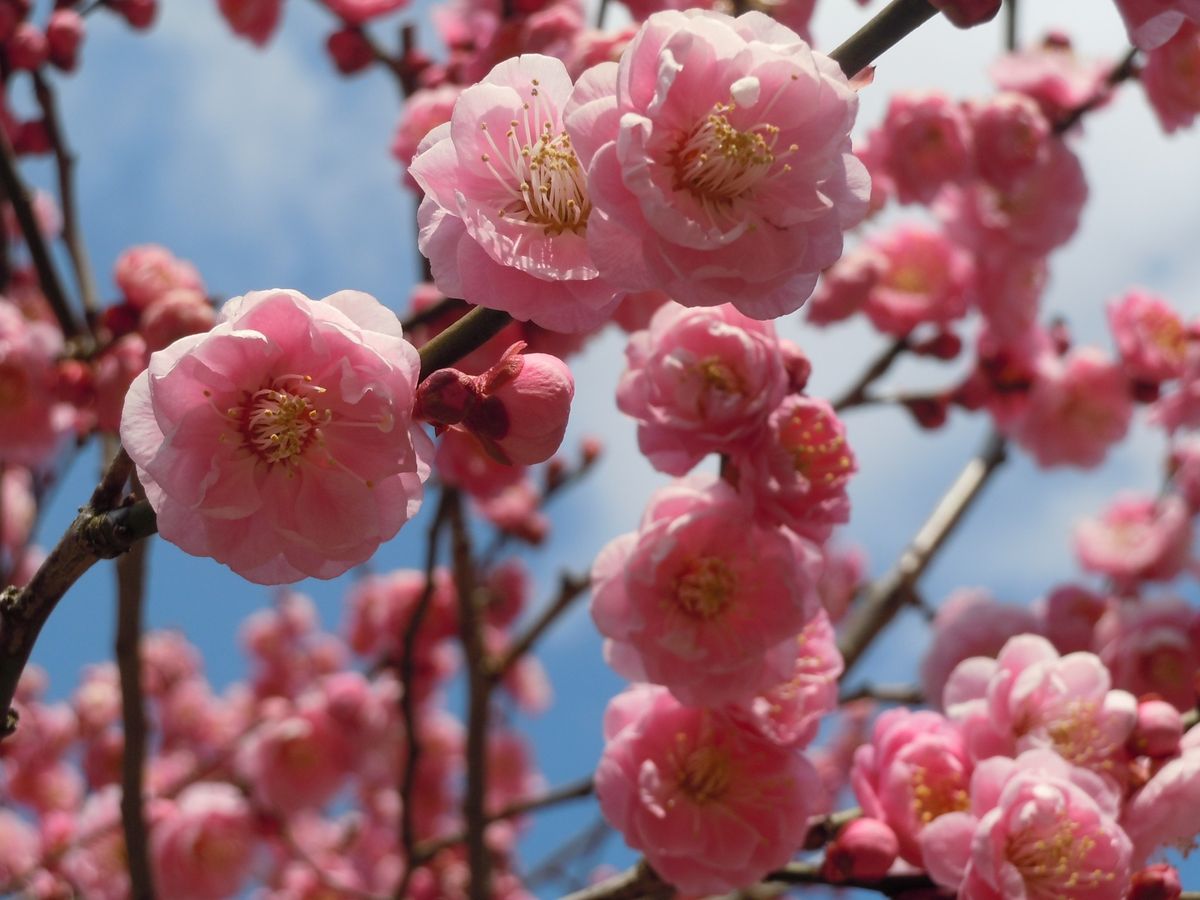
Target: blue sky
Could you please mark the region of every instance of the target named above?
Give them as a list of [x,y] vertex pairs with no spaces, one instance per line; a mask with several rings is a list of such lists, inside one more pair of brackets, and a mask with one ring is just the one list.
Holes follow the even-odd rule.
[[[412,201],[387,150],[400,105],[395,85],[381,72],[347,80],[333,74],[322,47],[330,18],[313,3],[288,3],[283,27],[265,53],[230,35],[211,0],[165,0],[154,31],[138,35],[104,12],[91,16],[80,75],[60,80],[67,131],[79,157],[80,205],[89,248],[106,296],[115,293],[108,273],[121,250],[138,243],[158,242],[196,263],[211,291],[228,297],[261,288],[293,287],[316,298],[345,287],[366,290],[400,311],[414,276]],[[1079,147],[1093,192],[1077,239],[1054,257],[1046,308],[1067,315],[1077,337],[1109,346],[1101,308],[1106,301],[1134,283],[1161,291],[1191,316],[1200,313],[1200,165],[1200,139],[1195,132],[1162,137],[1137,86],[1129,86],[1111,107],[1091,116]],[[1161,438],[1141,425],[1097,472],[1041,472],[1018,453],[928,573],[923,592],[935,604],[956,586],[986,585],[1004,600],[1024,603],[1076,572],[1069,552],[1072,521],[1100,509],[1116,489],[1156,490],[1163,447]],[[607,333],[573,364],[578,388],[566,450],[586,434],[602,434],[608,452],[591,480],[555,505],[555,529],[544,551],[531,558],[547,597],[560,567],[583,571],[606,540],[635,526],[648,491],[664,481],[636,454],[633,424],[616,413],[612,397],[623,362],[621,337]],[[900,412],[858,412],[847,418],[861,470],[853,486],[854,519],[848,533],[866,547],[875,574],[888,567],[987,429],[982,419],[957,416],[937,435],[917,432]],[[599,750],[601,709],[622,684],[600,661],[599,642],[582,602],[539,649],[557,691],[556,705],[529,728],[549,784],[561,783],[591,772]],[[238,623],[271,596],[206,559],[198,561],[157,540],[151,551],[150,624],[181,629],[202,649],[211,678],[219,687],[245,671],[236,636]],[[899,88],[942,88],[958,98],[987,92],[984,65],[1001,42],[999,24],[963,34],[935,20],[882,59],[872,88],[863,95],[862,128],[878,122],[888,93]],[[102,565],[70,591],[45,631],[33,659],[51,672],[53,694],[68,695],[86,663],[107,658],[112,637],[112,575]],[[1030,39],[1051,26],[1070,26],[1083,52],[1116,58],[1126,46],[1116,11],[1097,0],[1045,0],[1022,4],[1023,34]],[[881,343],[858,324],[818,332],[793,319],[779,324],[815,361],[814,392],[836,394]],[[914,616],[900,620],[856,674],[880,680],[911,680],[923,638],[921,623]],[[94,454],[81,457],[42,525],[42,543],[50,543],[93,484],[98,464]],[[827,48],[852,32],[865,15],[851,0],[822,0],[815,34]],[[594,804],[580,804],[539,824],[530,837],[529,860],[594,817]],[[419,565],[421,529],[409,527],[376,557],[375,569]],[[300,586],[317,600],[327,626],[339,623],[346,579]],[[906,364],[892,382],[907,387],[945,383],[944,371]],[[50,164],[37,160],[25,169],[33,181],[50,186]],[[618,864],[629,859],[613,841],[608,858]]]

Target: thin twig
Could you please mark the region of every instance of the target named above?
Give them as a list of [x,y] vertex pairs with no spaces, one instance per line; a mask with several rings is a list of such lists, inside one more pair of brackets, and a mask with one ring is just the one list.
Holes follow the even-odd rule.
[[889,371],[892,366],[909,348],[909,340],[903,337],[895,340],[868,366],[854,383],[832,404],[834,409],[839,412],[847,408],[863,404],[868,398],[868,389],[880,378]]
[[852,78],[881,55],[922,24],[935,16],[938,11],[926,0],[894,0],[853,35],[832,51],[829,56],[839,64],[848,78]]
[[44,294],[66,338],[77,338],[84,334],[84,330],[73,313],[34,213],[29,194],[17,170],[14,153],[6,135],[0,129],[0,186],[12,206],[23,237],[28,248]]
[[121,817],[126,849],[126,861],[130,879],[130,895],[133,900],[153,900],[155,895],[149,857],[148,831],[143,806],[143,784],[147,745],[147,723],[141,674],[140,646],[148,541],[140,541],[132,546],[129,552],[116,560],[118,607],[115,653],[118,664],[124,728],[124,741],[122,757],[122,776]]
[[605,841],[613,834],[613,830],[603,816],[598,816],[588,827],[567,841],[527,872],[523,879],[525,887],[531,890],[543,883],[558,880],[565,880],[567,868],[571,863],[584,860],[601,849]]
[[868,588],[864,601],[853,609],[849,621],[840,636],[839,646],[848,672],[877,635],[892,619],[906,602],[910,592],[966,512],[978,497],[982,489],[1006,457],[1006,440],[994,430],[989,433],[980,452],[965,466],[891,570]]
[[1018,0],[1004,0],[1006,16],[1005,35],[1005,48],[1010,53],[1015,52],[1018,45]]
[[509,646],[503,656],[492,665],[488,673],[491,680],[496,683],[501,680],[518,660],[528,652],[533,645],[558,617],[568,609],[574,600],[585,592],[590,587],[590,577],[563,573],[560,577],[560,585],[558,594],[555,598],[530,625],[524,633]]
[[384,66],[394,77],[403,95],[408,96],[412,92],[410,81],[400,60],[386,52],[366,29],[358,24],[350,22],[338,15],[322,0],[313,0],[317,5],[333,15],[344,28],[357,32],[364,42],[376,62]]
[[568,895],[563,900],[667,900],[675,895],[675,890],[661,879],[643,860],[632,868],[601,883]]
[[62,214],[63,236],[72,264],[84,309],[90,318],[99,312],[98,291],[80,226],[74,186],[75,157],[67,143],[54,91],[39,71],[32,73],[36,96],[42,111],[47,133],[56,161],[59,201]]
[[485,650],[477,600],[477,581],[474,557],[460,498],[456,492],[446,491],[450,496],[448,516],[451,530],[454,577],[458,604],[460,636],[467,669],[468,706],[466,748],[466,783],[462,808],[466,829],[466,845],[470,876],[468,896],[473,900],[490,900],[490,857],[485,839],[487,820],[485,805],[487,785],[487,737],[491,684],[488,676]]
[[839,705],[868,699],[880,702],[914,706],[923,704],[925,700],[924,694],[918,686],[898,684],[874,684],[867,682],[854,689],[848,691],[840,696],[838,701]]
[[1108,100],[1109,91],[1124,81],[1134,76],[1137,71],[1135,63],[1138,51],[1136,47],[1131,47],[1117,65],[1111,70],[1103,86],[1089,100],[1077,107],[1062,119],[1054,123],[1054,133],[1060,136],[1068,132],[1088,113],[1100,106]]

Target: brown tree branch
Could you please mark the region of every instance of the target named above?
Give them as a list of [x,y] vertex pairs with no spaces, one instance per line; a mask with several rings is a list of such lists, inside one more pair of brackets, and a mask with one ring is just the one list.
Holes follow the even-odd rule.
[[529,626],[526,631],[509,646],[501,658],[495,661],[487,673],[493,683],[501,680],[523,655],[527,653],[533,645],[558,617],[568,609],[574,600],[588,590],[590,583],[590,577],[563,573],[560,577],[560,586],[558,595]]
[[868,390],[876,381],[889,371],[893,364],[908,350],[910,345],[907,338],[903,337],[895,340],[875,359],[868,366],[855,382],[837,399],[833,401],[832,406],[838,412],[868,402]]
[[853,35],[832,51],[829,56],[840,65],[848,78],[852,78],[881,55],[922,24],[935,16],[938,11],[926,0],[894,0]]

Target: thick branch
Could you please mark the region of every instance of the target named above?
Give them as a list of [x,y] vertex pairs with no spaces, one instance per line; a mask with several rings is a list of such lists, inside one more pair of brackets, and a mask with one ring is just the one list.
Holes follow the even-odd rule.
[[0,132],[0,185],[12,206],[23,237],[28,248],[44,294],[54,313],[66,338],[77,338],[85,332],[73,313],[35,216],[29,194],[17,170],[14,153],[6,135]]
[[1006,442],[999,433],[991,431],[980,453],[968,463],[935,508],[891,570],[869,587],[865,598],[852,612],[852,617],[840,636],[839,647],[844,658],[846,671],[850,670],[873,640],[905,604],[919,579],[997,468],[1006,459]]
[[924,694],[918,686],[899,684],[874,684],[867,682],[852,690],[848,691],[840,696],[838,701],[839,705],[864,700],[872,700],[884,703],[891,703],[909,706],[922,705],[925,701]]
[[666,900],[675,896],[675,890],[663,881],[643,860],[631,869],[583,890],[568,895],[563,900]]
[[1054,133],[1060,135],[1066,134],[1087,114],[1107,101],[1109,90],[1138,73],[1135,63],[1138,51],[1136,47],[1129,49],[1124,57],[1110,72],[1103,87],[1089,100],[1077,107],[1062,119],[1054,123]]
[[140,642],[142,627],[142,613],[145,590],[145,568],[148,543],[141,540],[116,561],[118,600],[116,655],[119,670],[124,729],[122,772],[121,816],[130,882],[130,895],[133,900],[153,900],[154,893],[149,854],[148,831],[144,813],[143,782],[147,745],[147,724],[141,675]]
[[[876,880],[852,879],[837,882],[836,886],[843,888],[855,888],[872,891],[888,896],[896,896],[910,891],[925,890],[936,890],[936,886],[927,875],[921,874],[888,875]],[[793,863],[768,875],[764,881],[792,884],[827,885],[832,884],[821,873],[820,864],[808,863]]]
[[857,32],[830,53],[830,57],[840,65],[847,77],[852,78],[881,55],[922,24],[936,15],[938,11],[926,0],[894,0]]

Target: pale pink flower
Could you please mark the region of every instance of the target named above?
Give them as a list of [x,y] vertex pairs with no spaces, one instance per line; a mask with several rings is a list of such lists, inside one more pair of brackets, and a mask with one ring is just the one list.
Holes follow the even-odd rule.
[[465,90],[456,101],[450,122],[437,127],[424,138],[408,170],[426,193],[418,212],[420,250],[429,258],[436,283],[442,292],[560,331],[583,331],[604,322],[620,298],[617,290],[599,275],[588,248],[587,231],[591,227],[592,205],[585,169],[563,125],[563,110],[573,87],[561,60],[530,53],[497,65],[482,82]]
[[1079,652],[1061,656],[1045,638],[1027,633],[1008,640],[995,660],[976,657],[963,661],[952,673],[946,685],[943,700],[948,716],[962,726],[969,751],[976,760],[995,755],[1011,755],[1029,749],[1050,748],[1069,762],[1119,780],[1125,744],[1136,723],[1136,700],[1124,690],[1111,690],[1111,674],[1097,655]]
[[869,742],[855,750],[850,776],[855,795],[865,815],[885,821],[897,836],[899,854],[910,863],[921,865],[919,837],[922,830],[939,817],[968,809],[968,787],[972,765],[958,729],[942,716],[930,711],[914,712],[903,708],[886,711],[876,719]]
[[331,11],[342,18],[345,22],[355,25],[362,25],[374,18],[386,15],[401,8],[407,4],[408,0],[323,0]]
[[1169,133],[1190,126],[1200,112],[1200,17],[1196,23],[1186,22],[1172,38],[1164,44],[1148,52],[1139,79],[1164,130]]
[[1154,404],[1151,413],[1151,421],[1161,425],[1171,434],[1181,428],[1193,428],[1200,427],[1200,341],[1189,341],[1185,353],[1184,367],[1179,384],[1169,392],[1164,392]]
[[189,288],[174,288],[165,293],[142,311],[139,329],[150,351],[161,350],[181,337],[206,331],[215,324],[216,314],[211,304],[203,293]]
[[1139,702],[1137,724],[1129,742],[1130,748],[1136,755],[1145,755],[1157,759],[1169,759],[1179,754],[1180,742],[1184,732],[1183,718],[1179,710],[1165,700],[1152,699]]
[[391,153],[405,170],[404,183],[415,190],[420,188],[407,169],[416,154],[421,142],[433,128],[449,122],[455,102],[464,89],[461,85],[444,84],[431,88],[420,88],[406,99],[391,145]]
[[311,576],[331,578],[366,560],[418,510],[433,448],[410,417],[420,360],[393,315],[369,295],[345,290],[317,303],[293,291],[255,292],[227,302],[213,331],[185,338],[151,357],[150,368],[133,383],[126,401],[120,432],[158,517],[159,533],[189,553],[216,558],[253,582],[280,583]]
[[542,495],[528,478],[523,479],[490,496],[474,498],[474,507],[479,514],[501,531],[534,545],[540,544],[549,532],[550,522],[541,510]]
[[255,816],[246,799],[232,784],[201,782],[185,788],[174,801],[158,801],[153,823],[150,850],[155,876],[155,887],[167,896],[181,900],[219,900],[236,894],[249,871],[255,847]]
[[973,174],[973,154],[969,124],[962,107],[943,94],[932,92],[893,95],[884,122],[870,137],[871,143],[880,145],[874,149],[887,173],[900,203],[930,203],[945,184],[962,182]]
[[818,609],[814,586],[817,561],[815,548],[778,530],[757,525],[740,497],[725,483],[698,477],[660,489],[651,499],[639,531],[618,537],[602,550],[592,566],[592,615],[601,633],[610,639],[609,660],[627,677],[666,685],[682,702],[708,706],[745,700],[792,677],[800,646],[795,637]]
[[974,275],[970,255],[947,239],[941,232],[915,226],[903,226],[872,239],[869,244],[884,262],[883,270],[867,295],[864,311],[878,330],[897,336],[905,336],[920,324],[945,325],[965,315]]
[[787,861],[802,844],[810,816],[818,807],[821,788],[815,769],[803,755],[761,740],[717,712],[682,707],[666,690],[656,688],[619,733],[610,733],[595,776],[597,795],[605,818],[621,832],[629,846],[644,853],[656,872],[683,892],[694,894],[722,893],[748,886]]
[[1170,581],[1181,573],[1190,559],[1193,531],[1190,512],[1185,502],[1176,494],[1159,498],[1126,494],[1113,501],[1099,519],[1084,519],[1075,528],[1075,551],[1083,568],[1113,578],[1120,587],[1128,588],[1140,581]]
[[[1187,352],[1187,330],[1179,314],[1163,299],[1144,291],[1135,289],[1109,303],[1107,309],[1108,321],[1124,367],[1130,378],[1157,384],[1163,381],[1180,377],[1183,373]],[[1198,72],[1200,72],[1200,57],[1198,57]]]
[[62,857],[61,868],[79,894],[93,900],[128,900],[130,889],[127,853],[121,827],[120,806],[120,788],[113,784],[89,795],[76,820],[76,835],[92,835],[91,840],[74,842]]
[[617,62],[637,30],[636,25],[632,24],[620,29],[615,29],[610,26],[604,30],[585,28],[575,33],[570,50],[562,58],[572,78],[578,79],[587,69],[604,62]]
[[96,428],[109,433],[119,432],[124,404],[131,384],[146,369],[149,353],[146,341],[137,332],[122,336],[106,348],[93,362],[93,381],[95,393],[94,415]]
[[1037,630],[1035,617],[1031,611],[1023,607],[998,602],[983,588],[963,588],[955,591],[940,604],[933,622],[928,648],[920,666],[920,678],[923,692],[929,703],[936,708],[941,708],[944,689],[952,671],[963,661],[971,657],[995,657],[1010,638],[1018,634]]
[[39,838],[33,827],[9,810],[0,810],[0,884],[12,884],[33,870],[39,859]]
[[994,758],[977,767],[971,779],[970,811],[951,813],[936,820],[920,835],[925,865],[934,881],[964,900],[1002,900],[1009,897],[1033,900],[1123,900],[1131,882],[1131,840],[1116,822],[1117,800],[1092,773],[1073,767],[1051,753],[1033,750],[1016,759]]
[[990,68],[991,77],[1001,90],[1021,93],[1035,99],[1051,123],[1059,121],[1079,107],[1109,93],[1110,89],[1106,82],[1110,66],[1105,62],[1081,59],[1074,51],[1068,38],[1061,33],[1052,33],[1045,38],[1041,45],[1001,56]]
[[832,624],[824,610],[820,610],[796,637],[799,649],[792,676],[750,700],[729,707],[725,710],[735,718],[750,725],[769,740],[780,745],[800,749],[806,746],[816,737],[822,718],[836,708],[838,703],[838,679],[844,670],[843,658],[837,648]]
[[16,306],[0,296],[0,462],[21,465],[34,469],[42,469],[52,462],[55,452],[75,421],[75,414],[67,404],[59,402],[54,394],[55,380],[54,362],[63,350],[62,335],[56,326],[47,323],[27,321]]
[[1012,187],[1041,163],[1049,151],[1051,125],[1035,101],[1026,95],[1014,92],[1003,92],[967,107],[974,140],[975,165],[978,175],[1001,190]]
[[655,312],[648,329],[632,335],[626,348],[627,367],[617,387],[617,407],[638,421],[638,447],[656,469],[675,475],[683,475],[710,452],[725,452],[757,434],[785,394],[787,378],[773,325],[748,318],[729,305],[692,310],[670,302]]
[[844,255],[830,267],[822,272],[819,284],[806,308],[806,318],[808,322],[820,326],[828,325],[848,318],[864,309],[874,289],[883,277],[888,265],[888,260],[868,243],[863,243]]
[[1092,650],[1094,646],[1094,631],[1097,623],[1107,610],[1108,606],[1106,597],[1076,584],[1067,584],[1055,588],[1048,594],[1034,603],[1033,610],[1037,619],[1037,627],[1029,629],[1045,636],[1061,654]]
[[1200,0],[1115,0],[1123,17],[1132,42],[1142,50],[1151,50],[1170,40],[1187,20],[1200,25]]
[[196,269],[188,262],[178,259],[167,249],[158,245],[138,245],[125,251],[117,260],[114,272],[114,279],[130,304],[141,311],[174,289],[184,288],[204,294],[204,286]]
[[1136,695],[1156,694],[1186,712],[1197,704],[1196,676],[1200,671],[1200,619],[1189,605],[1176,597],[1117,602],[1096,625],[1095,649],[1111,672],[1115,684]]
[[857,112],[857,98],[837,63],[811,50],[793,31],[755,11],[735,18],[703,10],[657,12],[648,19],[616,65],[602,64],[582,75],[566,111],[567,126],[588,175],[594,206],[587,239],[601,273],[627,290],[659,289],[689,306],[731,304],[752,318],[769,319],[798,309],[812,292],[819,272],[841,256],[843,231],[863,219],[870,188],[864,168],[850,151],[849,131]]
[[767,428],[755,445],[732,455],[731,462],[739,491],[750,499],[759,521],[783,526],[818,543],[827,539],[834,526],[848,521],[850,512],[846,484],[857,469],[856,460],[846,440],[845,427],[827,401],[792,394],[769,416]]
[[1168,762],[1139,790],[1130,797],[1125,805],[1121,821],[1134,845],[1134,865],[1144,864],[1156,851],[1169,848],[1190,850],[1195,847],[1200,824],[1196,814],[1200,801],[1200,731],[1193,728],[1181,740],[1181,754]]
[[1086,468],[1094,467],[1103,460],[1109,448],[1126,436],[1134,408],[1128,383],[1121,369],[1096,348],[1085,347],[1073,350],[1064,358],[1046,352],[1039,355],[1033,384],[1023,411],[1006,429],[1021,446],[1032,454],[1040,466],[1070,465]]

